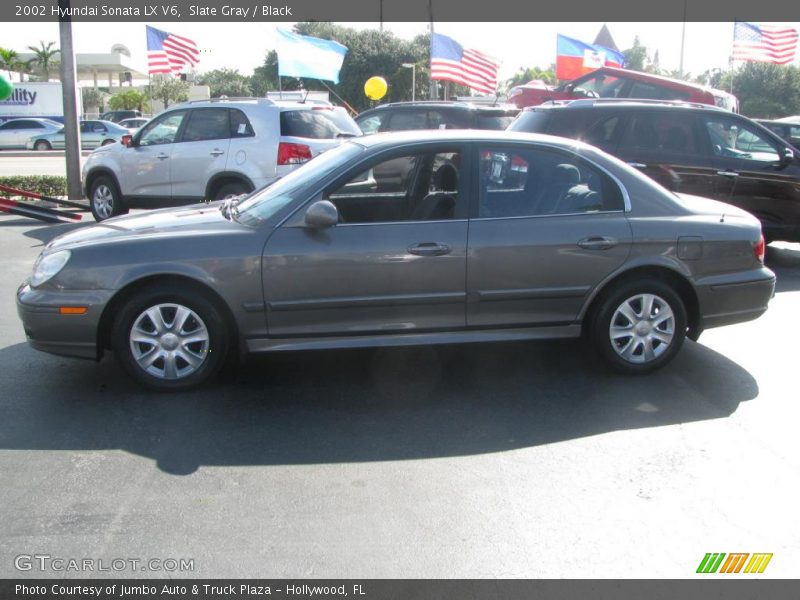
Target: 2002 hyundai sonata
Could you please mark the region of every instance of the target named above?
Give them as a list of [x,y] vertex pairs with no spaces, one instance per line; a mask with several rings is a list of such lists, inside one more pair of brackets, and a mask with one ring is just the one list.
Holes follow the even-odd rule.
[[753,319],[764,313],[774,290],[775,276],[763,263],[765,248],[758,220],[738,208],[702,198],[676,196],[618,160],[594,148],[570,140],[526,134],[468,131],[432,131],[362,137],[329,151],[260,192],[221,203],[121,217],[65,234],[49,243],[36,262],[32,276],[18,289],[18,310],[31,346],[57,354],[98,359],[111,348],[124,369],[137,381],[153,389],[185,389],[210,379],[230,356],[269,351],[576,337],[584,334],[613,366],[625,372],[642,373],[663,366],[677,354],[686,336],[696,339],[704,329]]

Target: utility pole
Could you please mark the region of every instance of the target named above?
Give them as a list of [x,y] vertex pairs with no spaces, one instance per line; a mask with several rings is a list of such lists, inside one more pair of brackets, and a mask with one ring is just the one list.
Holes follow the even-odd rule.
[[[81,154],[81,147],[79,131],[79,123],[75,58],[72,41],[71,17],[67,16],[59,19],[61,63],[60,69],[63,97],[65,152],[68,198],[74,201],[83,197],[81,182],[81,168],[80,164]],[[69,14],[70,0],[58,0],[58,6],[63,9],[60,14]]]

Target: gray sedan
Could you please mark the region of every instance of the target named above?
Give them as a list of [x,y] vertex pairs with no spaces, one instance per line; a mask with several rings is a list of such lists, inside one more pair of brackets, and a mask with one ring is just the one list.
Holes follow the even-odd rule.
[[0,149],[24,149],[31,136],[42,134],[43,135],[55,132],[62,128],[64,124],[45,118],[21,118],[6,121],[0,125]]
[[326,152],[270,186],[247,196],[215,203],[116,218],[63,235],[45,246],[31,277],[18,290],[17,305],[30,345],[50,353],[98,359],[110,348],[127,374],[151,389],[172,390],[193,387],[211,378],[229,358],[257,352],[578,337],[584,334],[614,369],[629,373],[644,373],[665,365],[677,354],[686,336],[696,340],[704,329],[754,319],[764,313],[774,290],[775,276],[763,263],[765,247],[758,220],[736,207],[697,197],[676,196],[622,162],[590,146],[561,138],[504,132],[432,131],[377,135],[350,141]]
[[[110,121],[96,120],[80,121],[80,128],[81,148],[86,149],[93,149],[120,141],[124,135],[131,134],[128,129]],[[62,126],[56,131],[39,133],[29,138],[26,145],[27,149],[45,151],[43,150],[64,149],[65,145],[64,130]]]

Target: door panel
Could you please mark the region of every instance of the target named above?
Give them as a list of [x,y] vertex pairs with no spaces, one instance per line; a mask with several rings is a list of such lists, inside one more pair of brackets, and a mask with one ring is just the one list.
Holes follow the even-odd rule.
[[[349,334],[463,328],[465,324],[465,289],[467,221],[451,221],[339,225],[320,231],[299,227],[284,227],[275,232],[266,245],[263,264],[264,293],[268,310],[268,329],[271,337]],[[413,253],[415,247],[427,243],[436,243],[450,247],[448,254],[427,256]]]
[[[357,166],[321,195],[337,207],[340,223],[326,229],[305,228],[302,212],[274,233],[265,247],[263,266],[264,292],[268,310],[268,330],[271,337],[335,335],[462,329],[466,326],[465,308],[468,178],[459,178],[463,153],[461,148],[446,147],[438,148],[427,145],[420,149],[398,150]],[[391,175],[398,160],[406,160],[411,174],[400,184]],[[383,181],[386,173],[391,182]]]
[[146,125],[136,136],[137,145],[125,148],[120,155],[121,171],[120,175],[123,195],[132,197],[149,196],[165,199],[171,199],[171,170],[170,159],[175,141],[178,137],[187,110],[176,110],[161,115]]
[[[587,296],[596,285],[625,261],[630,250],[631,230],[626,218],[620,213],[476,220],[470,223],[469,247],[467,324],[471,327],[478,327],[565,323],[574,321]],[[616,242],[612,248],[582,248],[578,243],[604,237]]]
[[566,324],[575,320],[589,293],[607,276],[623,264],[629,254],[632,234],[624,210],[624,198],[618,185],[599,169],[572,153],[537,147],[487,146],[479,147],[478,192],[469,231],[467,286],[467,326],[472,327],[491,327]]

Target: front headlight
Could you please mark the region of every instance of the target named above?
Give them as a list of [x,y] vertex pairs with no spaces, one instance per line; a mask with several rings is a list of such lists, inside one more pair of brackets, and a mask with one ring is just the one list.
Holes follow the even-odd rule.
[[71,255],[70,250],[61,250],[45,256],[40,255],[35,264],[32,276],[30,282],[33,288],[49,280],[62,270],[68,261]]

